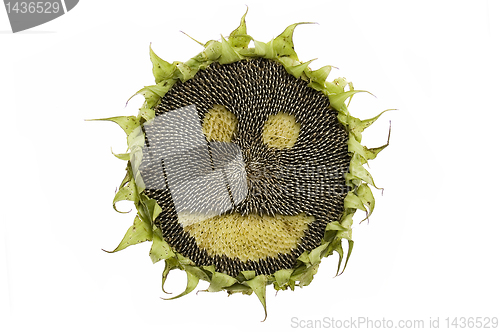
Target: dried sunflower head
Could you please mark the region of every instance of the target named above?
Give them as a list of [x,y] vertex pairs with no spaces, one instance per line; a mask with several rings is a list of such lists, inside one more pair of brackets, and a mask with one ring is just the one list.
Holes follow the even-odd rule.
[[314,71],[308,68],[309,62],[300,62],[294,49],[292,35],[298,23],[291,25],[281,34],[267,43],[256,41],[246,32],[245,13],[238,28],[231,33],[228,39],[212,40],[206,43],[202,52],[186,62],[167,63],[149,49],[156,85],[147,86],[137,92],[145,97],[145,102],[138,115],[102,119],[117,122],[127,134],[128,152],[115,156],[127,162],[126,175],[114,199],[113,206],[120,200],[132,200],[138,210],[134,222],[114,252],[144,241],[152,241],[150,255],[153,262],[164,261],[163,284],[172,268],[186,271],[188,282],[186,290],[173,298],[189,294],[201,279],[209,282],[208,292],[225,291],[229,293],[256,294],[266,310],[265,299],[266,286],[272,284],[276,290],[307,286],[312,280],[322,258],[336,252],[340,255],[339,270],[343,259],[342,239],[346,239],[349,248],[345,258],[347,264],[353,246],[351,227],[353,214],[359,209],[371,215],[375,204],[369,185],[375,186],[372,177],[363,166],[388,145],[370,149],[361,144],[361,133],[377,119],[359,120],[349,114],[345,102],[358,92],[342,77],[328,83],[329,65]]

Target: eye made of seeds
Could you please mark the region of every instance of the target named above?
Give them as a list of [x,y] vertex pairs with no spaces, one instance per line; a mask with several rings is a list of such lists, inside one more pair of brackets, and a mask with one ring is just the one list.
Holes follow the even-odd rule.
[[202,130],[205,136],[209,142],[231,142],[235,135],[237,127],[238,121],[235,115],[231,112],[223,105],[214,105],[205,115],[202,126]]
[[294,116],[283,112],[280,112],[274,115],[270,115],[264,125],[262,137],[264,143],[270,148],[285,149],[293,147],[299,137],[300,129],[300,123],[297,123]]

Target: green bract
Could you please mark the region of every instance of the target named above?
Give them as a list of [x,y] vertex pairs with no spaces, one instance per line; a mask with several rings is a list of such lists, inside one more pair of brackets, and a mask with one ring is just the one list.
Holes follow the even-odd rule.
[[[150,55],[156,84],[145,86],[133,95],[144,95],[145,101],[137,116],[125,116],[101,119],[117,123],[127,134],[128,152],[114,156],[127,162],[126,174],[113,201],[113,206],[116,211],[116,203],[124,200],[133,201],[137,209],[137,214],[133,223],[118,246],[111,252],[117,252],[131,245],[152,240],[150,256],[154,263],[164,260],[163,285],[171,269],[179,269],[185,271],[187,276],[187,286],[184,292],[170,299],[174,299],[187,294],[195,289],[200,279],[209,282],[208,292],[226,291],[230,294],[237,293],[256,294],[266,311],[266,286],[272,284],[276,290],[295,289],[309,284],[317,271],[322,258],[338,253],[339,259],[337,274],[341,273],[340,269],[344,258],[346,265],[352,252],[353,244],[351,227],[356,210],[364,211],[368,219],[376,205],[370,186],[376,187],[371,174],[363,167],[369,160],[373,159],[389,144],[376,148],[367,148],[361,144],[362,132],[380,117],[382,113],[371,119],[361,120],[349,114],[346,103],[355,94],[362,91],[353,89],[353,85],[341,77],[330,82],[326,80],[332,67],[326,66],[313,71],[308,67],[312,60],[307,62],[300,62],[295,51],[292,38],[294,30],[300,23],[290,25],[277,37],[266,43],[255,40],[247,34],[245,20],[246,12],[238,28],[233,31],[226,40],[223,36],[220,41],[212,40],[202,44],[204,48],[199,54],[185,62],[168,63],[156,55],[150,47]],[[271,59],[282,64],[288,73],[309,83],[310,87],[328,96],[331,107],[338,111],[338,121],[345,127],[349,134],[348,149],[351,158],[349,171],[345,176],[346,183],[351,188],[344,201],[344,212],[340,221],[330,222],[327,226],[321,244],[313,250],[304,252],[298,259],[294,269],[279,270],[271,275],[256,275],[254,271],[243,271],[236,278],[216,271],[214,266],[198,266],[172,249],[162,236],[154,221],[162,210],[155,200],[148,198],[144,193],[144,185],[139,171],[144,143],[144,134],[140,126],[155,117],[155,107],[171,87],[178,81],[185,82],[214,62],[225,64],[257,57]],[[348,244],[348,252],[345,254],[341,246],[343,238]],[[252,40],[255,47],[247,47]]]

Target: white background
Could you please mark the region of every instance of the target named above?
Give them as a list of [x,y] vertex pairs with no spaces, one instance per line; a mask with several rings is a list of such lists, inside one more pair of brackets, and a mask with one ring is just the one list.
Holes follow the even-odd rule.
[[[446,317],[500,317],[499,226],[498,134],[500,123],[498,96],[500,68],[500,1],[305,1],[301,2],[213,1],[85,1],[81,2],[66,15],[44,25],[12,35],[5,10],[0,9],[1,211],[0,242],[0,330],[13,331],[151,330],[164,331],[216,327],[221,330],[292,330],[292,320],[341,319],[365,317],[375,320],[423,320],[428,328],[429,317],[438,318],[443,329]],[[353,234],[355,247],[345,274],[333,279],[338,259],[334,256],[324,259],[311,286],[276,294],[268,287],[268,319],[261,324],[264,314],[257,297],[216,293],[193,293],[174,301],[160,300],[162,263],[153,265],[148,257],[149,245],[144,243],[110,255],[100,249],[113,250],[133,221],[134,213],[118,214],[110,207],[115,191],[124,174],[125,162],[112,157],[110,149],[119,154],[126,148],[125,135],[115,123],[83,121],[86,119],[136,114],[143,97],[136,97],[125,107],[126,99],[145,85],[154,84],[148,52],[150,42],[158,55],[169,61],[185,61],[202,50],[200,46],[178,31],[182,30],[202,42],[228,35],[237,25],[248,4],[250,9],[247,17],[248,33],[258,40],[267,41],[281,33],[288,24],[307,20],[320,24],[298,26],[294,38],[297,53],[303,62],[316,57],[313,69],[329,64],[340,68],[331,72],[330,79],[342,76],[353,82],[355,88],[368,90],[376,96],[357,94],[350,105],[351,114],[361,118],[369,118],[390,107],[399,109],[385,114],[364,136],[364,143],[371,147],[385,144],[390,120],[392,123],[391,146],[370,164],[370,171],[384,192],[376,191],[377,207],[369,223],[356,224]],[[184,273],[172,273],[165,288],[177,294],[185,287]],[[133,205],[122,205],[121,209],[133,209]],[[198,290],[208,286],[201,282]]]

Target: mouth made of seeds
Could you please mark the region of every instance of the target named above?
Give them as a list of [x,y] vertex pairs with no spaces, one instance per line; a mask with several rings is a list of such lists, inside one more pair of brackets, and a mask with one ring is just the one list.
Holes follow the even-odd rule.
[[186,224],[183,229],[195,239],[197,246],[212,256],[225,256],[231,259],[238,259],[243,263],[271,258],[278,258],[279,254],[290,254],[292,250],[297,248],[310,224],[316,219],[303,213],[295,216],[277,215],[273,216],[253,214],[242,215],[236,212],[206,219],[201,218],[197,215],[187,214],[179,215],[179,222]]

